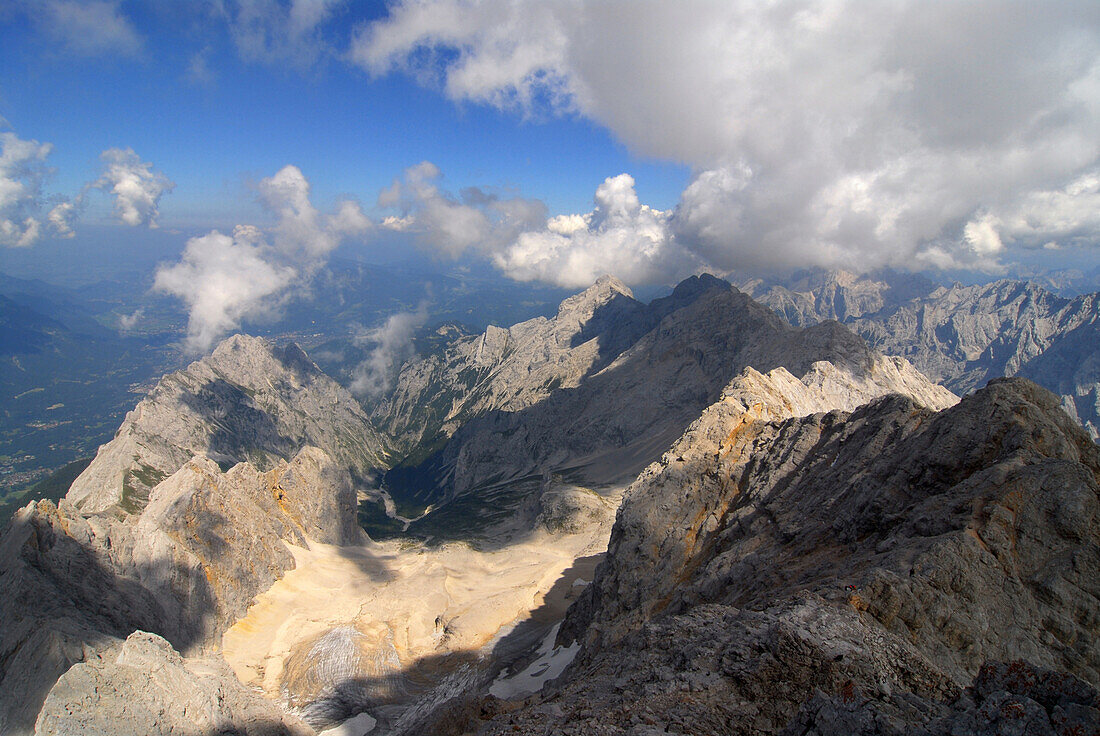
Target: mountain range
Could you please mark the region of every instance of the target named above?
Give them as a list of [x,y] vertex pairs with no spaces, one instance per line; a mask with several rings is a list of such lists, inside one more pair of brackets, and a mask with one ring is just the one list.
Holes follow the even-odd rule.
[[860,335],[871,346],[885,353],[906,357],[923,373],[962,395],[997,377],[1023,375],[1062,396],[1063,408],[1084,425],[1095,440],[1100,432],[1100,344],[1095,340],[1100,311],[1100,292],[1066,298],[1031,282],[1005,279],[985,284],[939,286],[921,276],[888,271],[858,276],[847,272],[816,270],[782,278],[737,280],[738,286],[795,325],[811,325],[826,320],[838,320]]
[[346,721],[365,733],[868,733],[995,733],[1013,717],[1038,734],[1100,727],[1100,587],[1100,451],[1063,400],[1023,378],[987,380],[1002,373],[1088,376],[1091,296],[1067,300],[1032,286],[937,287],[914,278],[812,274],[785,285],[694,277],[647,304],[610,276],[562,302],[555,314],[473,334],[443,329],[429,351],[404,363],[387,393],[361,403],[299,348],[238,334],[201,360],[160,379],[56,504],[41,500],[17,512],[0,543],[0,733],[312,733]]

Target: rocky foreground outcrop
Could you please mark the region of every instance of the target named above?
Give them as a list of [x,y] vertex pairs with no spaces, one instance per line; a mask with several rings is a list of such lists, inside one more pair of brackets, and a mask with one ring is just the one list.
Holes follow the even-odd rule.
[[[154,632],[183,653],[196,656],[216,650],[223,632],[244,614],[250,601],[295,564],[283,541],[306,546],[309,539],[330,544],[351,544],[365,539],[355,523],[355,494],[347,473],[318,448],[305,448],[290,462],[283,461],[265,474],[244,463],[224,473],[208,458],[195,458],[157,486],[141,514],[119,518],[109,514],[85,515],[64,499],[58,506],[44,501],[17,512],[0,548],[0,696],[0,734],[28,733],[48,692],[59,676],[77,662],[105,660],[133,631]],[[106,731],[123,714],[104,707],[96,711]]]
[[[260,340],[238,337],[221,344],[213,356],[169,377],[129,416],[120,431],[59,505],[44,501],[17,511],[0,544],[0,735],[31,733],[37,717],[41,733],[143,733],[141,717],[209,725],[212,733],[227,729],[250,734],[292,732],[276,707],[241,687],[228,667],[201,658],[214,654],[226,629],[243,616],[251,600],[295,565],[286,543],[346,545],[366,541],[357,523],[355,476],[383,458],[383,447],[372,443],[369,422],[350,396],[317,370],[297,348],[277,349]],[[136,698],[149,671],[163,677],[164,688]],[[307,444],[312,438],[322,440],[329,450]],[[231,464],[237,455],[256,461]]]
[[229,667],[218,657],[184,659],[162,637],[138,631],[103,651],[98,657],[76,664],[65,673],[50,692],[35,725],[36,734],[70,734],[74,736],[148,736],[152,734],[239,734],[243,736],[306,736],[314,732],[295,718],[286,714],[273,702],[260,698],[238,681]]
[[1057,397],[1022,379],[997,380],[946,411],[932,412],[899,395],[880,398],[852,413],[834,412],[781,421],[725,408],[736,403],[735,390],[703,416],[664,458],[641,475],[621,508],[606,561],[562,628],[558,641],[577,638],[583,649],[563,678],[518,706],[490,699],[450,711],[440,733],[705,734],[1095,733],[1100,723],[1100,448],[1060,409]]
[[114,508],[129,514],[142,510],[153,487],[195,456],[202,454],[226,468],[245,461],[264,471],[308,446],[320,447],[340,465],[365,478],[388,466],[387,444],[351,394],[326,375],[295,344],[279,347],[259,338],[236,334],[223,342],[209,356],[165,377],[127,416],[112,441],[102,446],[91,464],[73,483],[66,498],[83,512],[95,513]]

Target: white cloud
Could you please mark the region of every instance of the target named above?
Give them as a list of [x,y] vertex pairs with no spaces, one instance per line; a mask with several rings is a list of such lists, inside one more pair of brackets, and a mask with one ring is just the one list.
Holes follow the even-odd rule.
[[381,224],[388,229],[412,232],[420,246],[436,253],[455,258],[469,251],[484,255],[493,253],[511,242],[524,230],[542,226],[547,214],[543,202],[516,197],[504,198],[475,187],[465,189],[457,197],[439,188],[438,183],[442,174],[433,163],[425,161],[406,170],[403,179],[397,180],[379,195],[378,206],[399,209],[402,215],[386,217]]
[[112,54],[131,56],[138,54],[142,48],[142,40],[130,20],[124,16],[119,7],[120,2],[89,0],[49,0],[43,3],[30,6],[28,10],[34,20],[50,35],[69,52],[85,56]]
[[398,313],[390,316],[382,326],[373,329],[361,331],[353,340],[358,345],[371,345],[372,349],[367,358],[354,369],[350,388],[357,396],[376,397],[389,391],[402,363],[414,354],[412,340],[415,330],[423,325],[427,318],[427,302],[421,302],[416,311]]
[[404,176],[380,193],[378,206],[398,209],[403,215],[385,217],[380,225],[386,229],[412,233],[420,247],[444,257],[457,258],[467,253],[487,258],[504,274],[519,281],[538,280],[571,288],[590,285],[598,276],[611,272],[632,283],[666,282],[697,270],[700,261],[673,237],[670,212],[656,210],[639,202],[631,175],[624,174],[606,179],[597,189],[592,212],[548,217],[543,202],[517,197],[504,198],[476,187],[468,187],[456,196],[439,187],[442,174],[433,163],[423,162],[407,170]]
[[59,238],[72,238],[76,235],[72,228],[72,223],[77,213],[77,205],[72,202],[63,201],[51,208],[47,215],[47,219]]
[[[1100,4],[1078,0],[1055,3],[953,2],[906,0],[891,3],[706,0],[660,3],[612,2],[578,3],[568,0],[410,0],[392,5],[388,18],[356,31],[350,57],[374,75],[400,70],[441,82],[447,96],[537,115],[572,109],[604,125],[637,154],[682,162],[696,171],[669,223],[678,244],[718,270],[749,265],[821,264],[861,268],[929,263],[994,265],[1023,243],[1016,232],[1040,243],[1071,236],[1077,243],[1100,244],[1100,227],[1089,212],[1090,194],[1071,187],[1100,165]],[[1053,207],[1059,214],[1021,224],[1030,214]],[[462,232],[477,231],[479,221],[463,224]]]
[[130,226],[147,225],[155,229],[160,197],[176,186],[162,172],[152,170],[152,163],[144,162],[131,148],[123,149],[113,148],[102,152],[101,157],[104,167],[101,177],[88,186],[106,191],[114,195],[116,216],[120,222]]
[[[390,8],[390,19],[357,29],[351,44],[350,59],[373,74],[381,75],[395,68],[411,71],[425,80],[435,80],[439,70],[447,95],[455,100],[471,99],[503,107],[532,111],[537,102],[550,103],[556,110],[568,107],[573,91],[570,86],[573,77],[564,70],[567,41],[557,17],[560,10],[554,3],[514,3],[509,0],[490,0],[476,3],[449,0],[442,2],[401,2]],[[458,55],[441,70],[436,69],[430,51],[455,50]]]
[[[0,245],[15,247],[28,247],[38,240],[44,232],[41,212],[43,196],[42,191],[43,180],[51,173],[45,162],[52,150],[52,144],[20,139],[14,132],[0,133]],[[46,216],[47,223],[60,236],[67,237],[72,234],[69,224],[73,205],[62,203],[55,206]]]
[[998,232],[999,220],[995,217],[986,214],[975,220],[968,222],[964,228],[964,239],[974,252],[980,256],[992,256],[1002,251],[1004,247]]
[[260,317],[280,303],[275,296],[290,285],[298,275],[293,268],[269,262],[265,246],[251,243],[249,238],[236,233],[233,237],[214,231],[206,235],[189,239],[179,263],[158,268],[153,289],[177,296],[188,306],[189,318],[185,347],[193,353],[206,352],[218,338],[239,327],[243,319]]
[[695,262],[672,238],[669,226],[670,213],[653,209],[639,202],[632,177],[622,174],[605,180],[596,191],[594,209],[588,214],[559,216],[547,221],[542,228],[521,233],[514,242],[494,255],[494,263],[505,274],[517,280],[538,280],[572,288],[590,286],[601,274],[612,273],[631,283],[665,282],[690,274]]
[[278,312],[290,297],[306,286],[309,280],[343,238],[368,232],[370,224],[357,204],[342,201],[333,215],[323,215],[310,203],[310,184],[296,166],[286,166],[271,177],[261,180],[257,187],[261,203],[276,216],[276,224],[265,230],[253,225],[238,225],[231,236],[216,231],[189,240],[180,261],[171,265],[162,265],[156,273],[154,289],[180,298],[188,307],[189,317],[185,348],[194,353],[206,352],[222,336],[240,327],[243,321],[260,319]]
[[30,246],[48,231],[55,237],[74,238],[73,223],[83,208],[88,190],[99,189],[114,195],[116,216],[120,222],[133,226],[144,224],[155,228],[160,197],[175,187],[163,173],[153,170],[151,164],[143,161],[130,149],[108,149],[101,154],[103,169],[99,178],[87,184],[71,199],[58,195],[45,196],[42,191],[43,181],[54,172],[45,163],[53,148],[51,144],[21,139],[13,132],[0,133],[0,245],[20,247]]
[[504,198],[476,187],[468,187],[456,196],[439,187],[442,174],[434,164],[422,161],[379,195],[378,206],[398,209],[403,215],[385,217],[380,225],[386,229],[412,233],[420,247],[445,257],[456,258],[469,253],[488,259],[507,276],[517,280],[538,280],[571,288],[590,285],[600,275],[611,272],[632,283],[666,282],[698,270],[699,258],[684,249],[672,234],[672,213],[656,210],[639,202],[631,175],[624,174],[606,179],[597,189],[592,212],[548,217],[543,202],[517,197]]
[[139,308],[130,314],[121,314],[118,319],[119,325],[119,330],[124,333],[132,331],[144,316],[144,309]]
[[351,200],[342,200],[337,205],[336,211],[330,219],[330,225],[334,232],[348,236],[362,235],[371,231],[374,227],[374,223],[367,217],[358,203]]
[[309,69],[331,51],[323,36],[322,28],[342,5],[346,5],[346,0],[292,0],[285,2],[278,0],[228,0],[221,7],[229,24],[230,33],[242,58],[247,61],[274,64],[288,62],[300,69]]
[[[1095,245],[1095,234],[1100,231],[1100,170],[1086,173],[1058,189],[1032,191],[992,212],[979,222],[987,225],[997,239],[1031,248],[1047,248],[1051,245]],[[967,224],[968,229],[975,223]]]

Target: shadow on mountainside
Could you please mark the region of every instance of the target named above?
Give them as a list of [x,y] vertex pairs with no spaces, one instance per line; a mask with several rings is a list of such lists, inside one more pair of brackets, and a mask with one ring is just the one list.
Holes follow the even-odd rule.
[[[44,700],[58,678],[74,664],[92,658],[138,629],[162,636],[185,656],[211,650],[231,623],[244,614],[249,601],[233,600],[234,588],[214,589],[218,567],[205,565],[189,567],[167,554],[153,559],[127,559],[121,566],[112,547],[113,531],[104,532],[103,520],[89,519],[44,502],[31,513],[17,513],[0,538],[0,684],[0,734],[30,732]],[[194,536],[186,554],[189,558],[250,558],[239,546],[246,538],[207,522],[212,515],[204,514],[202,525],[184,525]],[[375,581],[383,584],[395,578],[384,562],[363,547],[336,548]],[[113,543],[127,545],[123,536]],[[100,546],[91,546],[90,539],[97,539]]]
[[199,416],[205,425],[214,428],[209,438],[208,449],[212,457],[220,462],[230,459],[234,462],[248,460],[259,464],[260,470],[266,470],[269,463],[268,455],[290,458],[301,448],[301,444],[281,434],[275,419],[265,411],[256,407],[248,390],[219,377],[206,383],[194,392],[181,392],[181,400],[190,411]]
[[174,567],[172,561],[165,559],[136,564],[125,576],[94,551],[67,534],[70,521],[57,513],[50,504],[46,513],[16,514],[0,541],[0,618],[4,623],[0,636],[0,734],[33,728],[33,722],[51,686],[73,664],[86,659],[112,642],[140,629],[160,634],[182,653],[200,647],[202,634],[213,607],[213,597],[205,580],[187,579],[188,608],[165,606],[141,582],[171,579]]
[[510,674],[515,674],[532,661],[532,654],[554,626],[563,621],[567,610],[578,598],[583,586],[577,583],[582,580],[585,585],[592,583],[597,565],[604,559],[605,553],[578,558],[563,573],[543,597],[542,605],[531,611],[529,617],[515,625],[511,632],[499,640],[493,649],[492,658],[497,672],[507,668]]
[[815,362],[825,360],[866,375],[873,364],[873,353],[860,338],[836,322],[826,322],[802,330],[790,327],[770,311],[736,290],[712,290],[675,312],[680,316],[657,324],[614,364],[572,388],[558,390],[540,402],[517,411],[490,411],[465,423],[442,448],[414,467],[397,467],[384,474],[384,486],[399,504],[438,507],[410,532],[432,526],[434,535],[444,525],[430,522],[432,514],[468,517],[470,513],[443,510],[452,505],[476,507],[476,495],[498,496],[507,485],[552,473],[566,474],[580,485],[601,486],[628,482],[669,447],[740,372],[750,366],[763,373],[782,366],[796,376],[803,376]]
[[592,315],[570,341],[570,348],[576,348],[596,337],[598,349],[597,358],[587,372],[589,376],[601,370],[632,346],[656,325],[652,310],[646,305],[622,293],[615,293],[611,298],[597,307]]

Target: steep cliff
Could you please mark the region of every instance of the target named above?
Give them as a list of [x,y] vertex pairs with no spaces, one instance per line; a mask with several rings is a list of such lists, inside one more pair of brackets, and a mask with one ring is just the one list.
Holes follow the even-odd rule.
[[[1058,398],[1025,380],[997,380],[952,408],[936,413],[899,396],[883,397],[851,413],[831,412],[777,422],[729,410],[732,394],[708,411],[665,456],[637,479],[620,511],[605,564],[570,614],[558,640],[579,639],[585,646],[562,681],[515,709],[486,700],[484,733],[643,734],[663,732],[702,734],[853,733],[871,734],[980,732],[1007,719],[1032,724],[1035,733],[1090,732],[1100,725],[1096,688],[1100,674],[1100,450],[1059,408]],[[1017,661],[1025,663],[982,670],[983,662]]]
[[226,468],[246,460],[263,471],[308,445],[321,448],[342,466],[365,478],[388,465],[387,444],[352,395],[324,374],[295,344],[280,348],[260,338],[236,335],[221,343],[211,355],[163,378],[154,390],[129,413],[112,441],[101,447],[94,460],[72,485],[66,497],[79,509],[93,514],[114,507],[128,514],[142,510],[153,487],[196,455],[204,455]]

